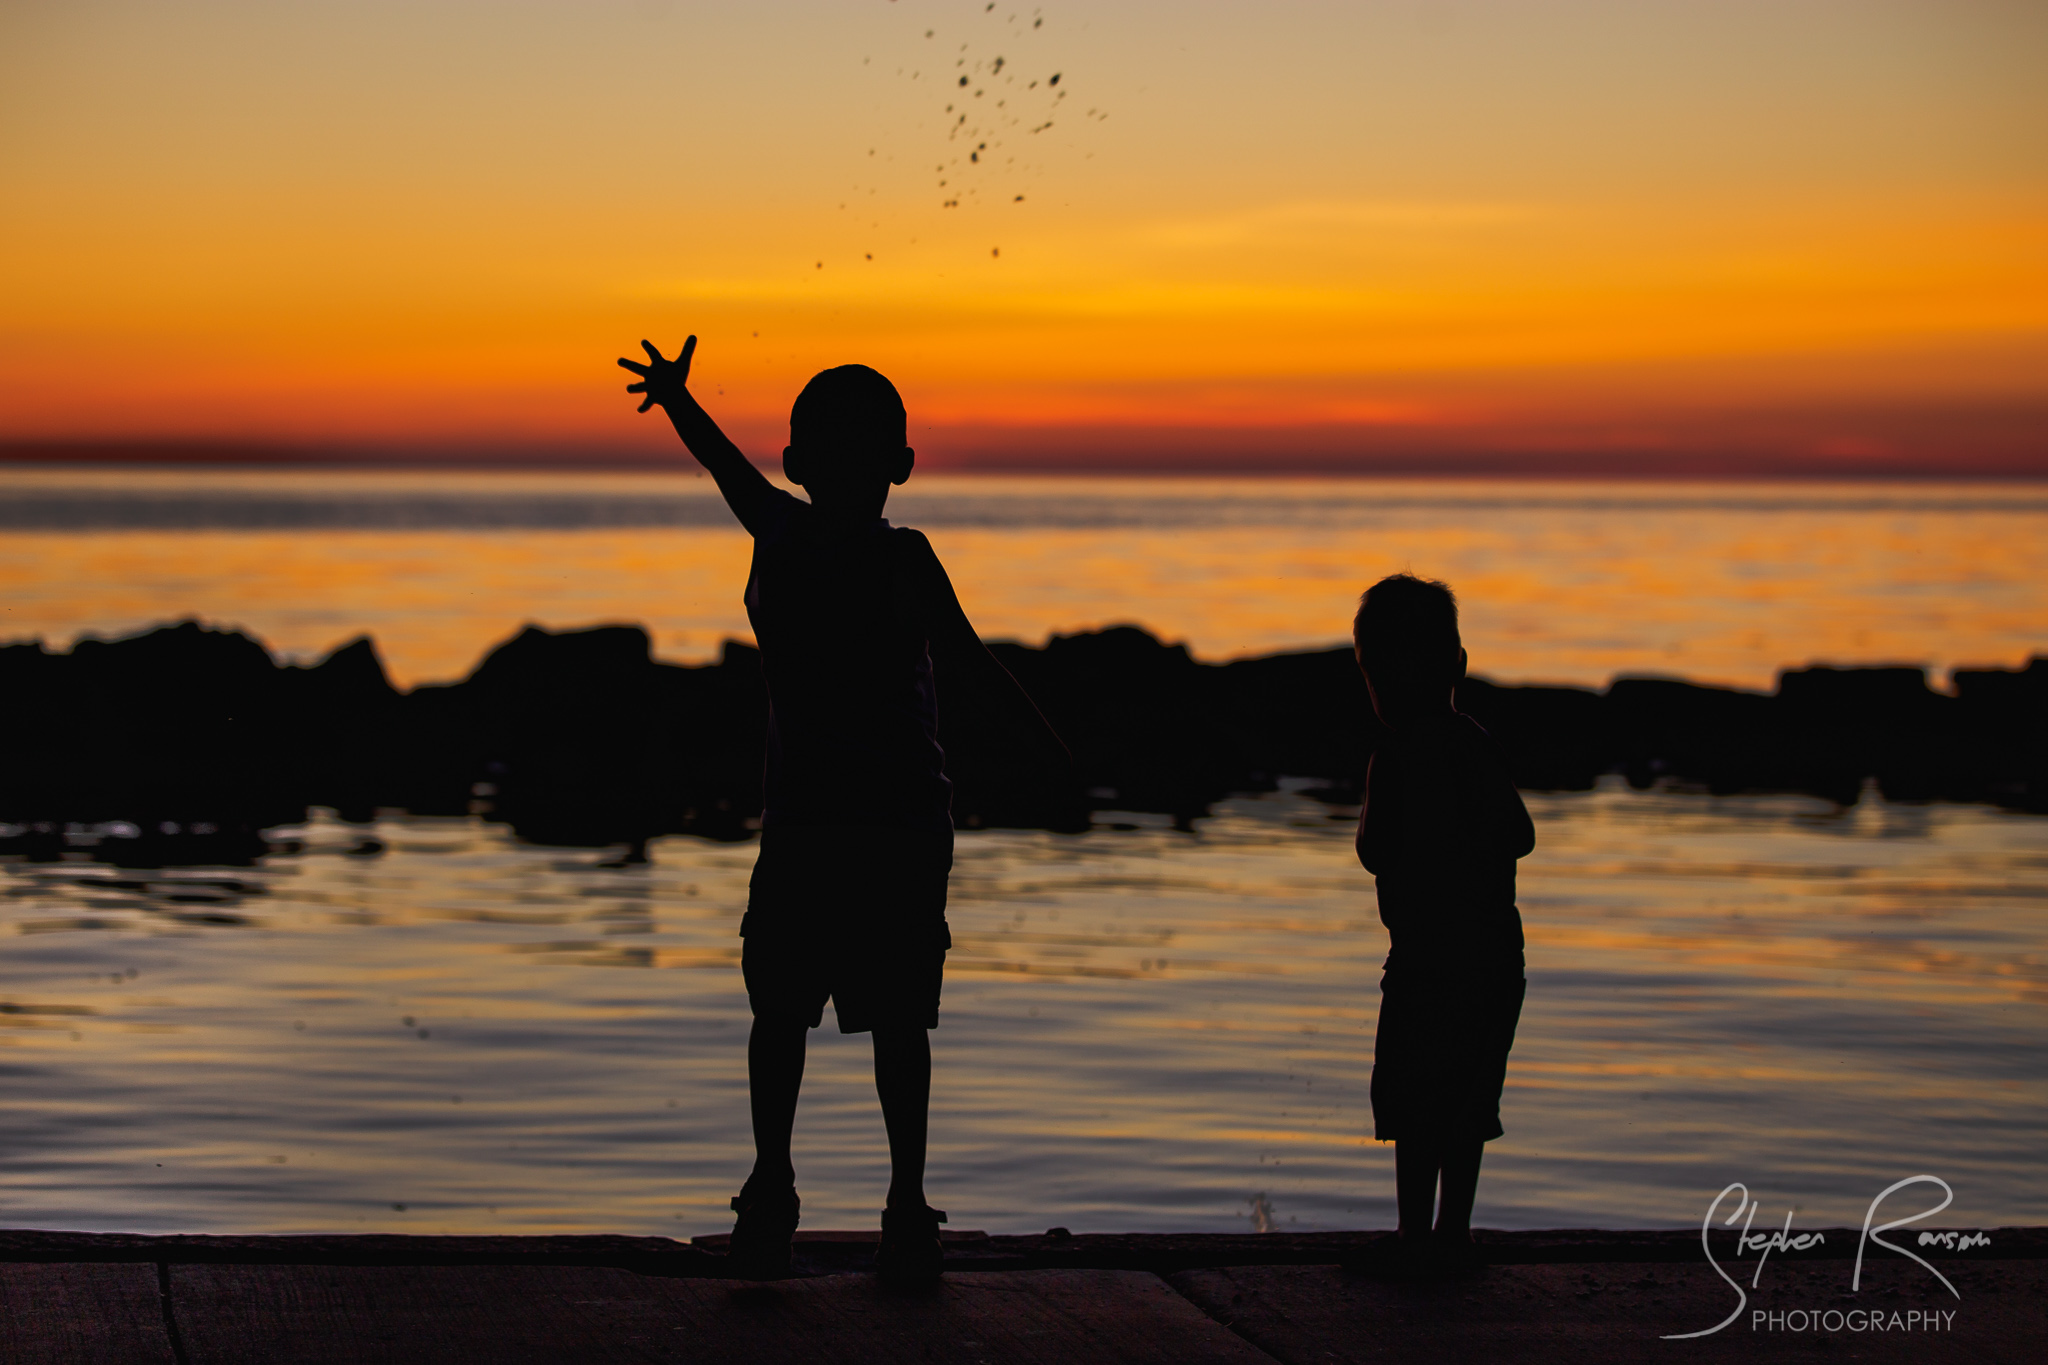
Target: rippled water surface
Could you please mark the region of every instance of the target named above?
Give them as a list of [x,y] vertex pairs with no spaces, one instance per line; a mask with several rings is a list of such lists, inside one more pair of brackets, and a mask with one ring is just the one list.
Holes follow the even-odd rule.
[[[6,865],[0,943],[0,1224],[146,1231],[719,1231],[748,1161],[737,928],[754,849],[674,837],[643,867],[605,867],[597,854],[523,847],[476,821],[399,820],[374,832],[316,822],[302,852],[250,869],[130,874],[95,864]],[[1541,839],[1522,876],[1532,984],[1503,1109],[1508,1134],[1489,1149],[1478,1218],[1490,1226],[1689,1225],[1730,1179],[1812,1224],[1858,1222],[1871,1195],[1898,1177],[1931,1171],[1956,1188],[1955,1224],[2048,1223],[2048,1094],[2038,1047],[2048,1015],[2048,822],[1980,809],[1651,794],[1532,797]],[[1147,825],[1080,835],[963,832],[953,887],[953,951],[937,1052],[931,1193],[959,1227],[1190,1230],[1390,1225],[1391,1150],[1371,1141],[1367,1089],[1383,935],[1343,820],[1304,798],[1282,795],[1229,802],[1190,834]],[[835,1034],[815,1037],[796,1150],[809,1226],[872,1226],[887,1168],[864,1040]]]
[[[254,869],[128,875],[91,863],[0,868],[0,1224],[146,1230],[717,1231],[748,1162],[737,929],[753,849],[670,838],[646,867],[602,867],[597,854],[522,847],[481,822],[412,821],[362,832],[317,823],[303,852]],[[1731,1179],[1815,1222],[1856,1222],[1878,1188],[1924,1170],[1956,1186],[1956,1223],[2048,1222],[2048,1093],[2038,1055],[2048,1003],[2048,821],[1981,810],[1602,792],[1533,799],[1543,839],[1522,874],[1532,986],[1479,1214],[1492,1225],[1689,1225]],[[1130,620],[1213,659],[1341,641],[1359,588],[1396,569],[1449,578],[1461,592],[1474,670],[1502,679],[1599,682],[1647,670],[1760,687],[1805,661],[2015,665],[2048,642],[2048,494],[2038,487],[1808,487],[947,478],[921,474],[891,501],[892,517],[928,529],[983,633],[1025,639]],[[1367,1085],[1383,936],[1343,821],[1298,796],[1233,801],[1197,828],[962,834],[935,1108],[932,1196],[966,1228],[1119,1230],[1383,1225],[1391,1221],[1390,1152],[1371,1141]],[[306,659],[369,631],[401,685],[459,676],[522,623],[645,622],[664,658],[705,659],[738,634],[748,545],[703,480],[677,475],[0,470],[0,638],[110,636],[189,615],[249,629],[281,654]],[[797,1150],[811,1226],[872,1226],[886,1166],[864,1042],[826,1032],[814,1048]]]

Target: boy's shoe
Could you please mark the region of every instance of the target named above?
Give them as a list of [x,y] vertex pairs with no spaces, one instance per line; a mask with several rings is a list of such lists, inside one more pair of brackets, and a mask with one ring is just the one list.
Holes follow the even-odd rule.
[[800,1216],[800,1201],[792,1186],[784,1190],[759,1190],[751,1177],[730,1205],[738,1215],[726,1255],[731,1273],[740,1279],[785,1279],[791,1274],[791,1244]]
[[876,1258],[876,1268],[882,1278],[895,1283],[932,1283],[940,1277],[944,1255],[938,1227],[947,1221],[946,1213],[926,1205],[907,1208],[885,1208],[882,1214],[882,1235]]

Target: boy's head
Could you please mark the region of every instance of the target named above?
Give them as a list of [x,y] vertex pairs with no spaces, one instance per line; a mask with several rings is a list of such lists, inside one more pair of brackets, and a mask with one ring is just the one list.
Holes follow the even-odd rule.
[[907,445],[907,418],[903,402],[890,380],[865,365],[844,365],[822,371],[808,382],[793,404],[790,420],[790,443],[784,453],[784,474],[811,494],[813,502],[850,506],[846,510],[863,511],[871,501],[878,516],[889,486],[907,481],[915,455]]
[[1377,714],[1390,724],[1450,705],[1452,691],[1465,674],[1466,658],[1458,630],[1456,599],[1447,584],[1400,573],[1380,580],[1363,595],[1353,626],[1356,657],[1368,683]]

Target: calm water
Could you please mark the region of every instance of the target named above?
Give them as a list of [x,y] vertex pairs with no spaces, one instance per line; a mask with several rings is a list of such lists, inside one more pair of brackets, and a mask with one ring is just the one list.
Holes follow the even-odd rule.
[[[748,1163],[737,937],[752,849],[670,838],[648,868],[601,868],[591,856],[520,847],[473,821],[387,822],[382,856],[351,855],[344,827],[313,825],[309,851],[248,873],[183,872],[131,881],[96,866],[9,867],[0,978],[0,1079],[8,1094],[0,1170],[0,1222],[17,1225],[146,1230],[717,1231]],[[1734,1178],[1812,1223],[1857,1222],[1869,1197],[1900,1176],[1932,1171],[1957,1188],[1956,1223],[2048,1222],[2048,1094],[2038,1049],[2048,1006],[2048,852],[2038,820],[1990,811],[1603,792],[1534,799],[1541,840],[1523,875],[1531,986],[1504,1107],[1507,1136],[1491,1146],[1478,1215],[1491,1226],[1686,1225]],[[962,834],[933,1123],[932,1195],[963,1226],[997,1230],[1327,1228],[1391,1224],[1391,1149],[1369,1141],[1368,1078],[1382,935],[1344,823],[1307,800],[1284,795],[1233,802],[1191,834],[1149,827],[1076,836],[991,832]],[[799,1174],[811,1226],[871,1226],[887,1175],[864,1041],[826,1028],[816,1039],[799,1127]]]
[[[983,634],[1041,642],[1048,633],[1138,622],[1210,659],[1341,643],[1362,586],[1401,569],[1447,579],[1461,591],[1474,670],[1501,679],[1603,683],[1619,672],[1653,671],[1766,687],[1780,668],[1812,661],[2018,665],[2048,640],[2048,487],[1775,487],[1275,481],[981,479],[920,475],[891,498],[891,517],[927,529]],[[0,638],[45,637],[55,644],[194,614],[247,628],[284,653],[313,657],[361,632],[372,632],[401,684],[458,677],[526,620],[557,627],[616,621],[646,623],[665,658],[714,658],[722,638],[750,635],[740,602],[749,548],[706,480],[687,476],[0,471]]]
[[[747,1164],[737,926],[753,849],[670,838],[646,868],[603,868],[591,854],[522,847],[477,822],[387,821],[382,855],[350,853],[353,831],[316,823],[305,853],[240,871],[135,877],[90,864],[0,867],[0,1224],[133,1230],[716,1231]],[[1955,1224],[2048,1223],[2048,1093],[2038,1047],[2048,1016],[2048,821],[1979,809],[1601,792],[1533,798],[1541,842],[1522,867],[1532,987],[1479,1213],[1490,1225],[1690,1225],[1730,1179],[1812,1223],[1853,1223],[1884,1184],[1926,1170],[1956,1186]],[[1504,679],[1602,680],[1653,670],[1755,685],[1802,661],[2017,664],[2048,641],[2048,492],[2035,488],[1640,488],[1362,483],[1034,482],[919,478],[891,511],[930,530],[984,634],[1027,638],[1129,619],[1215,658],[1340,640],[1359,586],[1395,568],[1447,577],[1463,592],[1474,668]],[[1190,835],[1148,825],[1079,835],[962,834],[934,1122],[932,1195],[961,1225],[1001,1231],[1356,1227],[1391,1223],[1391,1152],[1371,1141],[1367,1085],[1383,936],[1344,821],[1298,796],[1233,801]],[[244,627],[300,658],[369,630],[402,682],[458,676],[520,623],[647,622],[666,657],[702,658],[739,633],[746,546],[701,482],[685,477],[134,473],[0,471],[0,634],[64,642],[191,614]],[[810,1226],[872,1226],[886,1170],[864,1043],[825,1030],[814,1049],[797,1149]]]

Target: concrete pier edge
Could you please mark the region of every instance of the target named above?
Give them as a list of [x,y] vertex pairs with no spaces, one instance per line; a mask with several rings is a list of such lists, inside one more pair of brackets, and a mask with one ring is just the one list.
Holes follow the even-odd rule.
[[[668,1275],[723,1278],[725,1233],[689,1239],[612,1235],[491,1236],[378,1234],[327,1235],[141,1234],[0,1229],[0,1263],[120,1263],[383,1266],[498,1265],[608,1267]],[[1286,1233],[1062,1233],[1057,1230],[1024,1236],[952,1230],[945,1234],[948,1270],[1125,1269],[1166,1273],[1221,1266],[1334,1264],[1343,1262],[1387,1230]],[[1485,1263],[1499,1266],[1602,1263],[1669,1264],[1702,1261],[1701,1236],[1697,1230],[1552,1229],[1507,1231],[1475,1230]],[[2048,1259],[2048,1227],[2016,1226],[1985,1229],[1903,1229],[1886,1235],[1931,1262]],[[799,1276],[867,1269],[879,1234],[872,1231],[799,1231],[795,1256]],[[1777,1254],[1803,1262],[1854,1258],[1860,1228],[1798,1229],[1825,1239],[1804,1251]],[[1988,1235],[1990,1242],[1962,1251],[1918,1241],[1921,1232]],[[1717,1260],[1733,1261],[1735,1231],[1716,1227],[1712,1240]]]
[[1894,1361],[1928,1364],[2035,1361],[2048,1334],[2048,1227],[2004,1227],[1964,1252],[1896,1229],[1888,1240],[1925,1264],[1876,1246],[1851,1275],[1861,1229],[1829,1229],[1803,1252],[1735,1256],[1735,1230],[1715,1228],[1716,1267],[1705,1263],[1698,1231],[1575,1229],[1480,1233],[1488,1266],[1473,1276],[1415,1282],[1346,1269],[1344,1262],[1383,1232],[1200,1234],[947,1234],[948,1274],[933,1287],[895,1287],[870,1275],[876,1232],[802,1232],[794,1278],[764,1284],[726,1276],[720,1234],[685,1241],[635,1236],[166,1235],[0,1229],[0,1358],[18,1365],[272,1365],[545,1365],[574,1360],[769,1362],[830,1360],[845,1365],[957,1360],[963,1365],[1405,1365],[1467,1360],[1630,1365],[1699,1359]]

